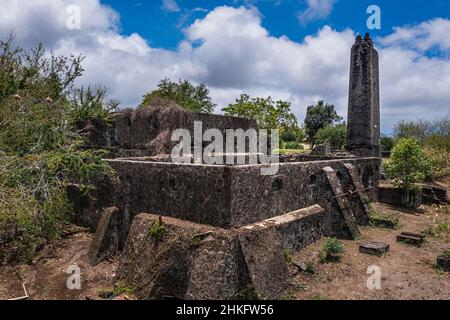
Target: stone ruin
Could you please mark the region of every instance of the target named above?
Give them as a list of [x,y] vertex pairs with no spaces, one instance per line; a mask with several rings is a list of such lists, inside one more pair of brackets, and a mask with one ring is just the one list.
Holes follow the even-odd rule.
[[193,130],[194,121],[202,121],[204,130],[215,128],[220,130],[257,128],[256,122],[246,119],[190,112],[168,103],[115,114],[113,124],[104,124],[94,119],[89,122],[89,147],[108,150],[108,162],[118,174],[114,179],[99,177],[96,190],[91,197],[82,196],[75,187],[69,190],[76,207],[76,222],[97,231],[89,253],[91,263],[96,264],[104,257],[122,252],[115,280],[135,289],[136,296],[143,299],[238,299],[242,298],[275,299],[282,297],[287,285],[288,271],[283,252],[301,250],[323,237],[337,237],[343,239],[355,239],[360,235],[358,226],[369,224],[369,202],[377,200],[380,169],[380,123],[378,65],[378,56],[369,37],[362,38],[358,36],[352,50],[351,59],[348,128],[348,152],[337,154],[330,152],[280,157],[279,172],[274,176],[262,175],[260,169],[265,164],[227,165],[179,164],[170,162],[170,151],[174,144],[170,139],[172,130],[182,128]]

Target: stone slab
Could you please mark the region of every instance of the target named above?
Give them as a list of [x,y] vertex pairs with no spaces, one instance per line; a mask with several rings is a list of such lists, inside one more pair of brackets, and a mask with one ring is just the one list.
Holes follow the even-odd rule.
[[89,263],[94,266],[109,256],[113,256],[117,254],[119,242],[119,232],[121,219],[120,218],[120,210],[114,206],[103,210],[97,228],[96,232],[89,248],[88,257]]
[[262,228],[260,229],[246,230],[239,235],[239,242],[241,246],[243,254],[249,273],[255,294],[258,299],[266,300],[280,299],[287,287],[288,270],[286,262],[282,253],[283,249],[279,238],[274,228]]
[[392,229],[397,229],[399,224],[399,222],[398,218],[390,217],[386,217],[375,215],[377,216],[372,215],[371,217],[370,215],[370,222],[373,226],[381,228]]
[[361,235],[354,215],[350,206],[345,196],[343,189],[339,180],[336,172],[333,168],[329,167],[325,167],[321,169],[326,175],[330,186],[333,192],[334,198],[343,216],[344,220],[349,232],[352,239],[357,239]]
[[443,270],[449,272],[450,272],[450,252],[445,252],[445,253],[437,257],[437,266]]
[[422,247],[421,246],[424,240],[423,239],[423,238],[405,234],[400,234],[402,235],[397,236],[397,242],[401,242],[409,245],[413,245],[418,247]]
[[360,245],[359,247],[359,251],[366,254],[378,256],[380,257],[388,252],[390,248],[390,245],[385,243],[377,242],[370,241]]

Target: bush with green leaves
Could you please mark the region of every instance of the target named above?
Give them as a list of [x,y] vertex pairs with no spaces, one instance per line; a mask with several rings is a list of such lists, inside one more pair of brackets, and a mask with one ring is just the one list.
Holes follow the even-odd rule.
[[340,150],[342,150],[345,148],[347,139],[347,128],[346,124],[340,124],[336,125],[329,125],[322,129],[318,131],[315,137],[315,144],[324,144],[327,140],[330,141],[331,146]]
[[316,135],[318,131],[328,126],[330,126],[342,121],[342,117],[338,115],[333,104],[324,103],[321,99],[316,105],[312,105],[307,107],[307,112],[304,123],[305,128],[308,140],[313,148],[317,144],[316,139]]
[[97,96],[96,92],[90,92],[90,97],[97,105],[84,105],[85,113],[75,115],[80,106],[81,101],[73,98],[77,91],[73,83],[82,73],[82,57],[56,57],[51,54],[47,55],[41,44],[29,52],[13,46],[13,36],[6,41],[0,42],[0,237],[0,263],[9,260],[30,261],[38,248],[44,244],[59,237],[65,224],[70,220],[73,211],[65,188],[70,184],[76,184],[86,195],[92,190],[94,179],[99,175],[113,175],[113,171],[106,162],[102,160],[103,152],[83,150],[84,140],[78,133],[74,123],[99,112],[105,95]]
[[[257,121],[259,128],[264,129],[280,129],[281,133],[285,131],[292,131],[299,130],[296,117],[291,111],[291,104],[286,101],[274,101],[271,97],[263,98],[258,97],[256,98],[252,98],[246,94],[242,94],[235,102],[222,109],[226,115],[231,116],[243,117],[248,119],[252,119]],[[296,134],[302,134],[297,132]]]
[[154,100],[159,98],[166,99],[175,103],[181,107],[194,112],[211,113],[213,112],[216,106],[212,101],[209,95],[209,90],[205,84],[201,84],[197,86],[186,80],[180,80],[176,83],[166,78],[159,82],[158,88],[144,95],[143,101],[141,102],[141,106],[145,107],[146,106],[151,105]]
[[330,238],[326,240],[324,246],[324,250],[326,253],[333,254],[339,254],[344,252],[344,247],[342,243],[338,240],[335,238]]
[[434,173],[433,165],[426,157],[419,142],[414,138],[401,138],[396,144],[392,150],[391,156],[389,160],[383,162],[384,167],[388,175],[398,187],[400,187],[404,192],[402,202],[406,207],[410,208],[414,207],[418,191],[416,184],[428,178],[432,178]]
[[299,142],[293,141],[290,141],[286,142],[281,142],[281,149],[294,150],[302,150],[304,149],[303,144],[302,146]]
[[334,238],[328,238],[325,242],[323,247],[323,251],[325,255],[324,258],[323,256],[324,261],[336,261],[340,260],[340,256],[344,251],[344,245],[338,239]]

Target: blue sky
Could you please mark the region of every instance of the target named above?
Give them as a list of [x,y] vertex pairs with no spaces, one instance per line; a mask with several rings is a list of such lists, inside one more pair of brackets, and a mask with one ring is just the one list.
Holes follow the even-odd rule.
[[[262,24],[272,35],[278,37],[284,35],[295,41],[301,41],[306,35],[313,34],[324,25],[328,25],[340,31],[349,28],[362,33],[370,31],[373,36],[384,36],[392,32],[393,27],[414,24],[437,17],[450,17],[450,1],[444,0],[387,0],[383,1],[363,0],[340,0],[336,1],[331,12],[327,17],[301,24],[296,15],[307,8],[308,4],[306,0],[265,0],[245,1],[233,0],[229,1],[209,0],[175,0],[179,9],[171,11],[164,7],[162,1],[156,0],[140,0],[136,1],[122,0],[103,0],[102,2],[109,5],[121,14],[121,30],[125,35],[137,32],[147,40],[152,46],[172,49],[176,47],[183,38],[183,29],[198,19],[204,18],[210,11],[219,6],[232,6],[236,7],[243,5],[250,7],[254,6],[260,11],[263,17]],[[382,30],[367,30],[366,21],[369,15],[365,12],[369,5],[379,5],[382,10]]]
[[[450,0],[391,0],[377,1],[355,0],[153,0],[0,0],[0,38],[5,38],[12,29],[16,33],[16,44],[28,48],[40,42],[59,55],[81,54],[85,56],[83,77],[79,81],[80,85],[97,85],[106,87],[111,98],[117,99],[125,106],[133,107],[139,104],[144,94],[156,87],[160,79],[167,77],[173,80],[186,79],[196,83],[207,83],[213,100],[218,104],[216,112],[233,101],[242,93],[290,101],[300,123],[304,120],[307,106],[321,99],[334,104],[341,115],[345,117],[347,110],[350,49],[357,34],[367,32],[368,5],[378,5],[381,10],[381,30],[370,30],[380,57],[380,86],[382,131],[390,134],[395,123],[402,120],[429,119],[450,115]],[[78,21],[77,28],[69,27],[69,21]]]

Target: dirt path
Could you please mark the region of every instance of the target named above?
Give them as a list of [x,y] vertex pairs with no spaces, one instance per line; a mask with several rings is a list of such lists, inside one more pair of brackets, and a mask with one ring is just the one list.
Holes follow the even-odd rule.
[[[113,263],[106,261],[93,268],[89,265],[86,259],[87,250],[92,239],[92,235],[85,233],[79,233],[45,248],[34,261],[33,265],[22,265],[15,267],[6,267],[0,268],[0,299],[8,299],[23,296],[22,282],[24,284],[31,299],[44,300],[52,299],[65,300],[80,299],[84,300],[86,297],[97,298],[99,289],[111,289],[112,282],[118,262]],[[71,276],[65,272],[69,267],[74,265],[79,266],[81,273],[81,290],[69,290],[67,287],[67,279]]]
[[[420,248],[405,245],[396,242],[396,237],[401,231],[420,232],[432,226],[450,222],[450,212],[448,206],[438,209],[424,206],[425,214],[414,214],[402,212],[380,204],[373,204],[374,210],[395,215],[400,219],[401,226],[399,230],[394,230],[365,227],[361,228],[362,238],[357,241],[342,241],[346,248],[340,263],[318,263],[317,255],[322,249],[325,239],[322,240],[294,256],[294,261],[306,262],[310,261],[314,263],[315,275],[305,272],[297,273],[293,270],[294,276],[292,282],[293,286],[287,298],[294,299],[342,299],[346,300],[375,299],[387,299],[391,300],[402,299],[450,299],[450,274],[438,270],[435,266],[437,256],[450,247],[450,242],[432,237],[428,237],[424,245]],[[379,241],[390,244],[390,251],[385,257],[376,257],[359,253],[359,244],[368,240]],[[373,264],[381,268],[381,290],[368,290],[367,285],[368,276],[367,268]]]

